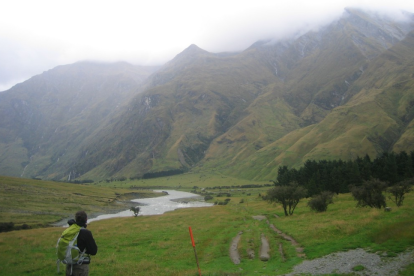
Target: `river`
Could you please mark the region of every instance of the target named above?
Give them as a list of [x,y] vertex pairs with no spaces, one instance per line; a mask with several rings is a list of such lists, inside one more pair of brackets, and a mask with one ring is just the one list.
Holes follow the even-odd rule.
[[[140,206],[139,216],[146,215],[157,215],[162,214],[166,212],[181,208],[186,208],[203,207],[212,206],[212,203],[208,203],[201,201],[188,201],[188,203],[178,202],[173,200],[199,197],[199,195],[187,192],[178,191],[172,190],[153,190],[156,192],[162,192],[164,191],[168,193],[168,195],[153,198],[137,199],[131,200],[132,202],[136,202],[144,206]],[[99,220],[112,218],[119,217],[129,217],[133,216],[133,212],[129,210],[125,210],[114,214],[108,214],[100,215],[94,218],[88,219],[88,223]]]

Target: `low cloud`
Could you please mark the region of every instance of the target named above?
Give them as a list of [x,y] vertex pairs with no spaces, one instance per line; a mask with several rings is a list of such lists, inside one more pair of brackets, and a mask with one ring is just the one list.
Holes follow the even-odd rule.
[[156,0],[147,2],[122,0],[113,3],[93,0],[87,1],[74,0],[69,4],[58,1],[38,0],[40,1],[9,1],[0,12],[0,90],[9,88],[14,82],[23,80],[59,65],[72,63],[82,60],[93,60],[111,62],[123,60],[134,64],[149,65],[160,65],[166,62],[193,43],[209,52],[242,51],[258,40],[267,39],[279,40],[302,30],[315,29],[332,21],[340,16],[346,6],[357,6],[390,14],[396,17],[400,14],[398,9],[405,9],[414,13],[414,4],[399,0],[391,1],[370,0],[308,1],[303,0],[281,1],[260,0],[248,1],[192,1],[184,0],[170,1]]

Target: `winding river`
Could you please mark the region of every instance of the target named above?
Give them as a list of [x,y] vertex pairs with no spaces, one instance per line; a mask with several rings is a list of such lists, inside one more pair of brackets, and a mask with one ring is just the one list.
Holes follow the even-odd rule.
[[[186,208],[203,207],[212,206],[212,203],[208,203],[201,201],[190,201],[187,203],[173,201],[175,200],[182,199],[199,197],[199,195],[187,192],[178,191],[172,190],[155,190],[155,192],[162,192],[164,191],[168,193],[168,195],[153,198],[137,199],[131,200],[132,202],[136,202],[143,205],[140,208],[139,216],[146,215],[158,215],[170,211],[181,208]],[[114,214],[108,214],[100,215],[94,218],[88,219],[88,223],[99,220],[112,218],[119,217],[129,217],[133,216],[133,212],[129,210],[125,210]]]

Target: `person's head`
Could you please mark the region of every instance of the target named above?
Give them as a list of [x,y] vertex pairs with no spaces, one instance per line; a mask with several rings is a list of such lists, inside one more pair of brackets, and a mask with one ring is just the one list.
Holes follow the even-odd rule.
[[78,211],[75,215],[75,217],[76,223],[80,226],[84,226],[85,228],[87,220],[87,216],[86,212],[82,211]]

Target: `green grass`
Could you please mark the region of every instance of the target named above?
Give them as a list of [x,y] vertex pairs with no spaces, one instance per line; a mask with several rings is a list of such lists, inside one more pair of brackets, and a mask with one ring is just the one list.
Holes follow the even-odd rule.
[[[90,275],[187,275],[196,276],[198,272],[188,227],[192,228],[195,240],[198,259],[202,275],[280,275],[289,273],[294,266],[303,260],[297,256],[294,247],[275,233],[264,220],[260,221],[253,219],[253,215],[265,215],[269,221],[282,231],[290,235],[304,247],[308,259],[314,259],[330,253],[356,248],[363,248],[375,252],[386,252],[390,256],[414,247],[414,242],[414,193],[408,194],[402,207],[398,208],[393,206],[392,212],[366,208],[355,208],[356,203],[349,194],[339,195],[325,213],[314,213],[306,207],[307,199],[300,202],[293,216],[284,217],[281,206],[269,204],[260,199],[259,194],[267,189],[234,189],[229,205],[189,209],[181,209],[161,215],[118,218],[92,222],[87,228],[92,231],[99,248],[97,256],[93,257],[90,271]],[[56,241],[64,228],[41,228],[0,233],[0,259],[7,260],[2,267],[0,275],[52,275],[56,273],[55,254]],[[43,187],[42,193],[36,194],[38,201],[43,201],[49,209],[61,210],[58,205],[70,207],[73,214],[80,207],[97,209],[105,205],[88,206],[89,202],[78,205],[71,205],[62,198],[58,202],[50,200],[51,190],[58,194],[75,192],[78,185],[14,179],[14,183],[8,182],[8,187],[25,187],[36,191]],[[234,265],[229,258],[229,249],[231,241],[241,231],[243,232],[238,248],[243,261],[238,265]],[[269,239],[271,259],[267,262],[259,261],[260,237],[262,233]],[[95,186],[85,186],[84,194],[90,189],[93,194],[110,197],[112,192],[123,189]],[[246,254],[249,247],[254,249],[256,257],[250,260]],[[407,267],[400,275],[411,275],[414,265]],[[278,248],[279,244],[283,244],[283,252],[286,259],[282,260]],[[2,196],[10,192],[12,190],[3,190]],[[0,212],[3,219],[4,204]],[[226,199],[222,197],[211,201]],[[212,182],[205,186],[214,186]],[[245,203],[239,203],[242,198]]]
[[111,187],[103,187],[97,188],[96,185],[84,185],[58,182],[34,180],[0,176],[0,222],[12,222],[17,226],[26,224],[32,227],[44,226],[68,217],[73,216],[74,210],[82,209],[90,214],[97,213],[107,212],[118,209],[124,210],[123,206],[117,203],[120,200],[127,199],[131,197],[136,198],[138,193],[142,197],[155,196],[151,191],[134,190]]
[[168,177],[164,177],[149,179],[144,179],[120,181],[111,182],[101,181],[97,184],[100,186],[107,187],[114,187],[129,188],[132,186],[149,188],[166,187],[177,189],[179,188],[188,190],[193,188],[195,186],[202,188],[212,187],[219,186],[235,186],[251,184],[256,184],[260,185],[269,184],[269,181],[256,181],[241,179],[234,177],[223,175],[219,173],[186,173],[182,174]]
[[[383,251],[398,253],[410,246],[414,246],[414,228],[413,219],[414,211],[411,204],[407,204],[399,208],[394,207],[392,212],[388,213],[378,209],[366,208],[355,208],[356,204],[350,194],[343,194],[334,199],[335,203],[329,206],[327,212],[323,213],[318,213],[310,212],[306,206],[306,201],[302,201],[298,206],[294,216],[286,217],[276,220],[272,218],[273,223],[284,232],[293,235],[305,248],[305,252],[308,258],[317,258],[333,252],[361,247],[368,248],[374,252]],[[413,194],[407,194],[407,202],[414,200]]]
[[362,271],[366,268],[365,267],[361,265],[358,265],[354,267],[351,269],[354,271]]
[[414,275],[414,263],[406,267],[406,269],[400,272],[399,275],[400,276],[409,276]]

